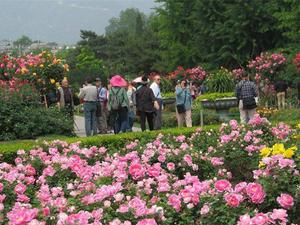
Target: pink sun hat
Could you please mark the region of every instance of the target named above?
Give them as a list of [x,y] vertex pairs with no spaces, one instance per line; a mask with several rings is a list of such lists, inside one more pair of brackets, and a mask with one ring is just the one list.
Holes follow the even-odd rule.
[[127,83],[125,79],[120,75],[115,75],[110,79],[110,83],[112,87],[126,87],[127,85]]

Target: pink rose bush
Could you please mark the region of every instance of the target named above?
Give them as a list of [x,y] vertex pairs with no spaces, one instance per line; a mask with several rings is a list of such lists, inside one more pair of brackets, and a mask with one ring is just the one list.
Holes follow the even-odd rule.
[[234,121],[222,125],[219,131],[198,129],[189,136],[173,136],[161,134],[147,143],[138,141],[127,143],[119,151],[107,149],[103,146],[81,147],[79,143],[68,144],[62,141],[55,141],[27,151],[19,150],[13,163],[4,162],[0,163],[0,220],[2,224],[18,225],[25,224],[56,224],[61,225],[82,224],[99,225],[103,224],[116,225],[126,225],[187,224],[189,220],[196,224],[254,224],[287,224],[299,222],[299,155],[294,137],[298,132],[287,127],[283,128],[288,130],[287,135],[278,135],[273,132],[274,127],[266,120],[256,116],[248,125],[241,125]]

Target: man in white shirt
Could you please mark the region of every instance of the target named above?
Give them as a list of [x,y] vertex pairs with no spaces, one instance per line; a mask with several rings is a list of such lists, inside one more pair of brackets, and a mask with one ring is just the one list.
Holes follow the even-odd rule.
[[157,74],[154,78],[154,82],[150,85],[150,87],[152,90],[156,99],[159,104],[159,109],[155,111],[154,124],[154,129],[156,130],[160,130],[162,125],[162,110],[163,102],[161,93],[160,88],[161,77],[158,75]]
[[96,103],[97,99],[97,88],[92,83],[92,79],[87,77],[86,81],[87,85],[80,89],[80,93],[79,93],[78,97],[83,100],[84,108],[85,125],[86,135],[89,136],[93,133],[93,135],[96,135],[97,133],[96,113],[97,107]]

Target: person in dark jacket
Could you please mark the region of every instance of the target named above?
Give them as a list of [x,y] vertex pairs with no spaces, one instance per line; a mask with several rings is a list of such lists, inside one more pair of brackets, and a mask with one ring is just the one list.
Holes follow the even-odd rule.
[[68,80],[67,79],[63,79],[61,83],[61,87],[58,88],[57,98],[58,100],[58,107],[60,108],[64,108],[68,114],[73,120],[74,112],[74,105],[73,94],[71,89],[69,86]]
[[141,127],[142,131],[146,131],[146,119],[147,119],[149,130],[153,130],[154,128],[154,117],[155,109],[159,106],[157,101],[152,90],[148,85],[148,78],[145,76],[143,76],[141,85],[136,92],[136,106],[139,117],[140,115],[141,123]]
[[278,109],[285,109],[285,102],[286,94],[288,87],[286,82],[282,80],[278,80],[275,84],[275,89],[277,96],[277,101]]

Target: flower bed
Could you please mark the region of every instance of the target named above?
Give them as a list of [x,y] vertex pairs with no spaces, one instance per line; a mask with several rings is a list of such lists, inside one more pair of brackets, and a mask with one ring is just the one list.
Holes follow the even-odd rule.
[[16,224],[96,224],[124,225],[135,224],[141,225],[166,224],[282,224],[299,223],[299,152],[297,148],[298,130],[294,130],[283,124],[272,127],[266,119],[256,117],[246,126],[239,126],[235,120],[222,125],[219,131],[198,129],[189,136],[159,135],[150,142],[146,143],[142,139],[133,141],[118,149],[108,149],[104,147],[83,148],[77,143],[68,144],[62,141],[56,141],[43,147],[37,147],[28,152],[20,150],[14,164],[0,163],[0,197],[1,223]]

